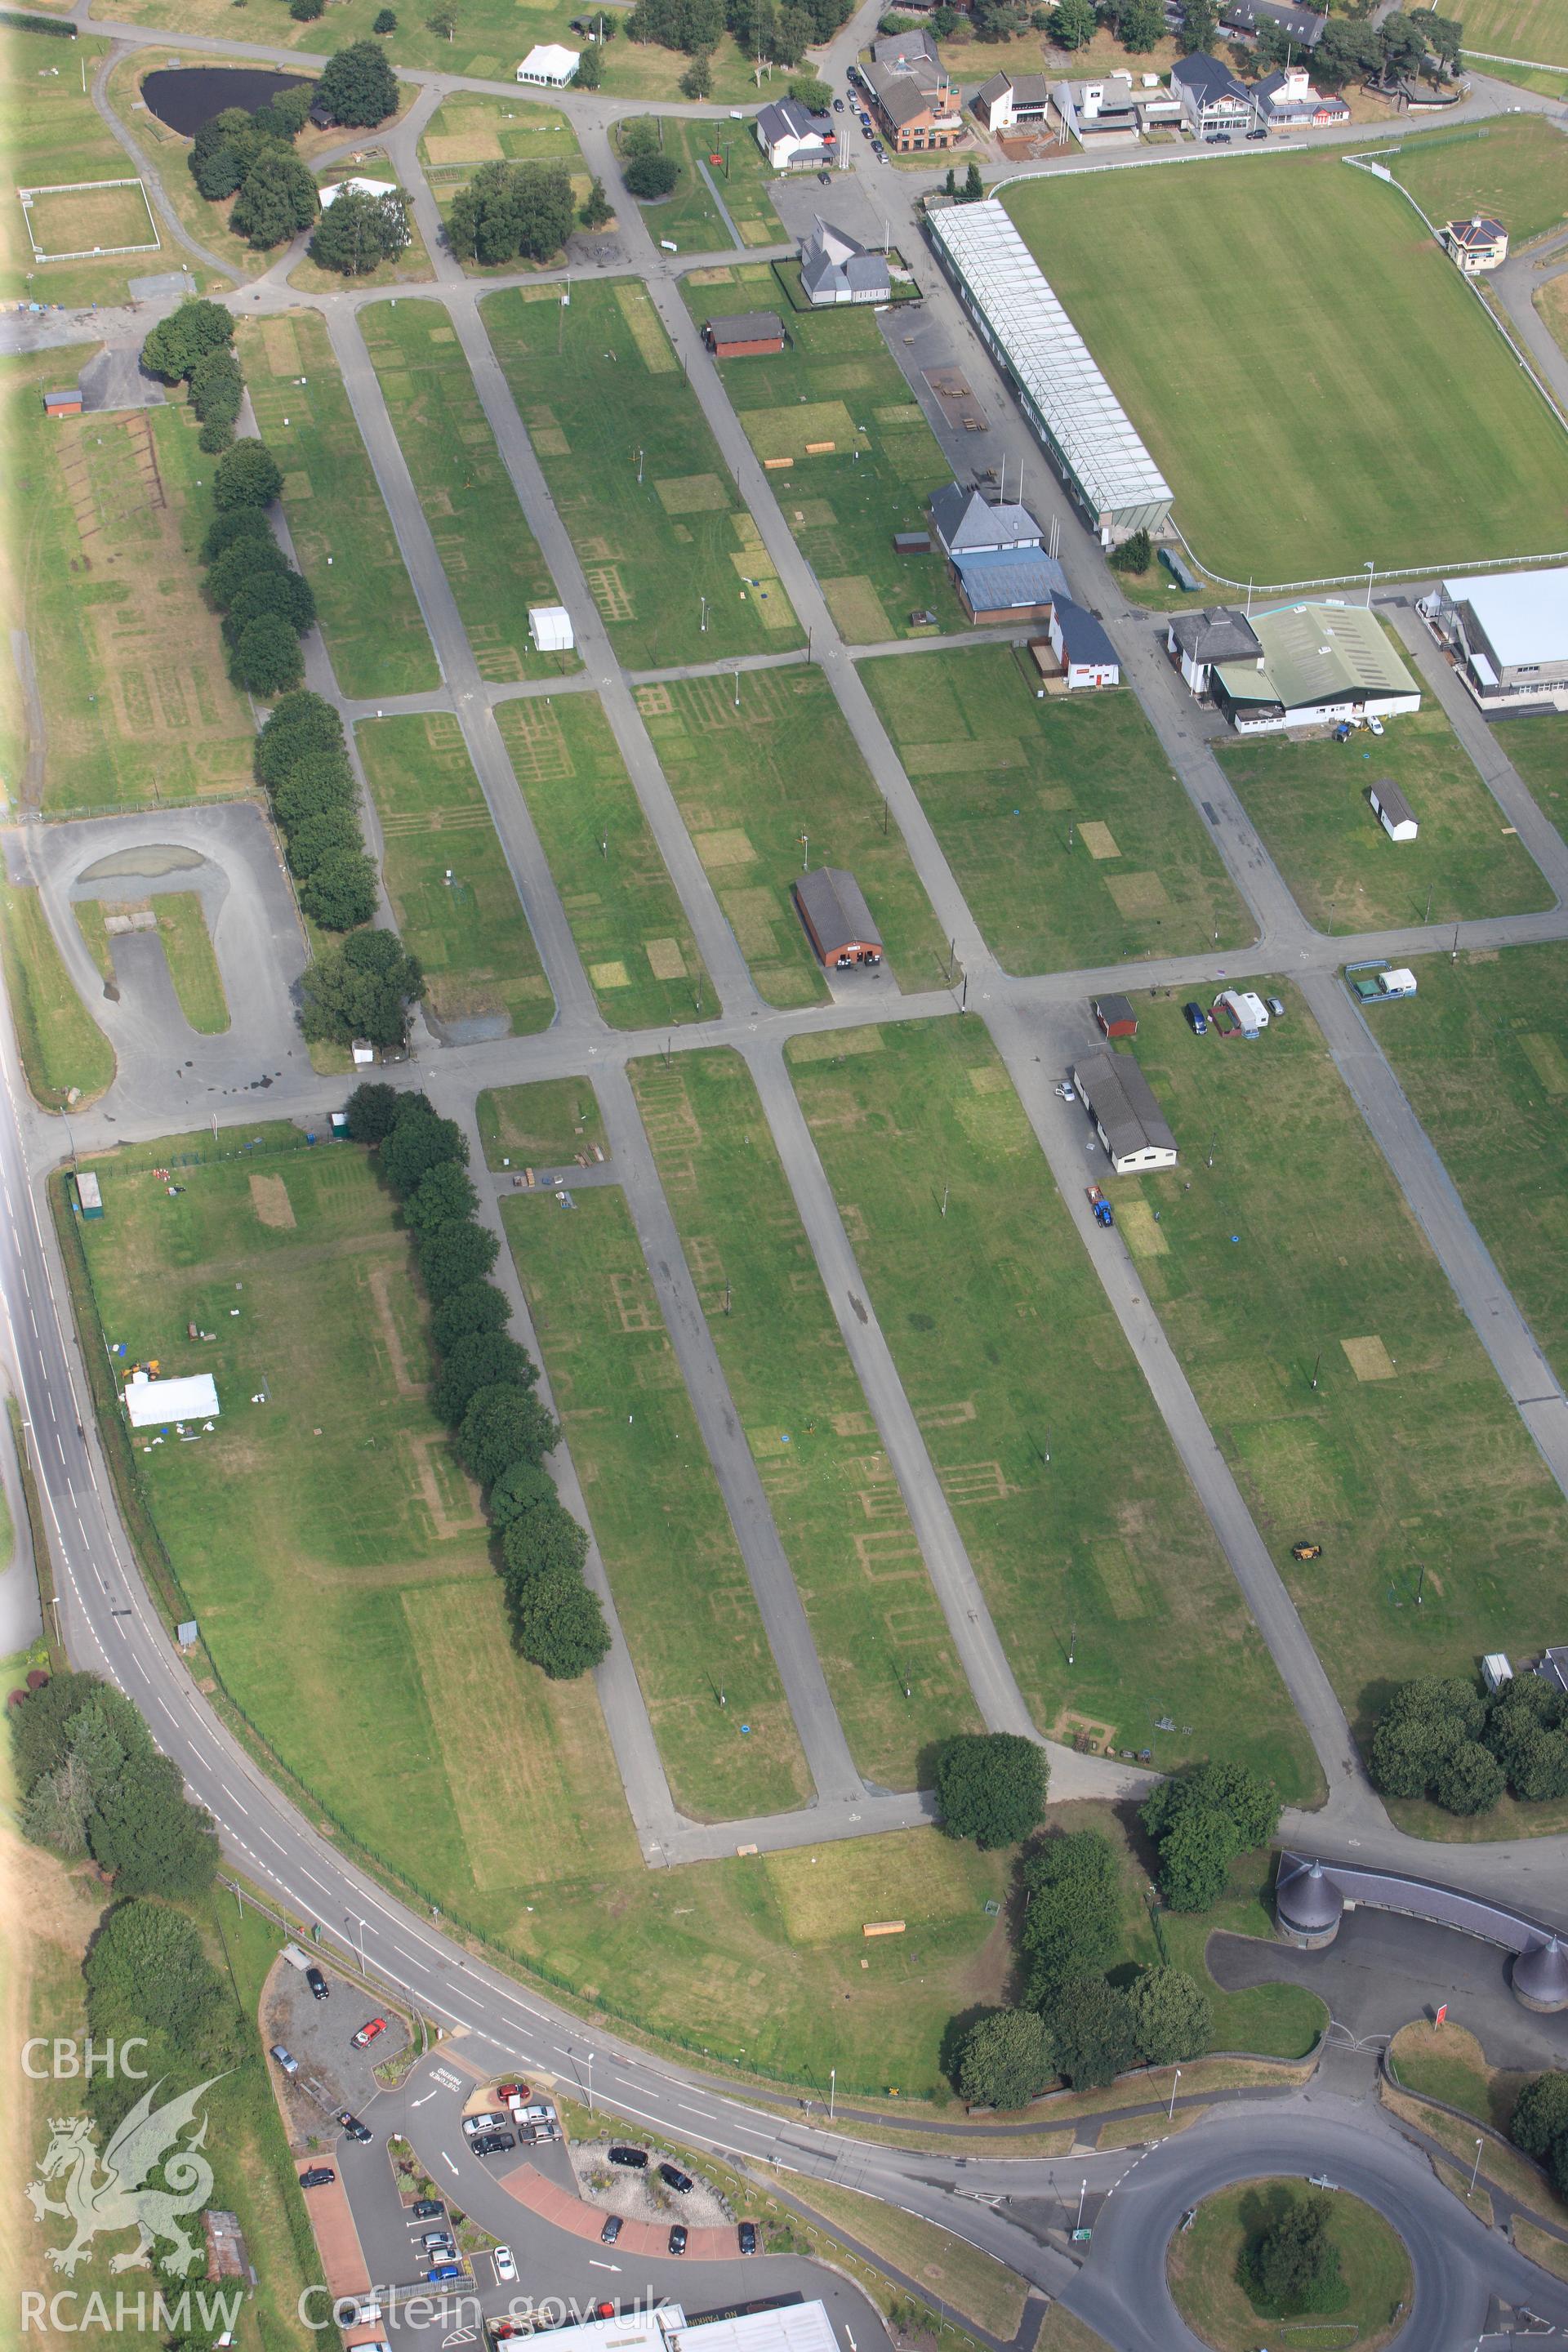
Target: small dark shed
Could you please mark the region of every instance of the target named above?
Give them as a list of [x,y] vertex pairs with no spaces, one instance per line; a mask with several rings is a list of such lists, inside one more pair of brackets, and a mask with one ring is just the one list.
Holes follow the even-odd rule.
[[926,553],[931,552],[932,544],[931,533],[926,530],[906,530],[893,533],[893,543],[895,550],[901,554]]
[[847,871],[825,867],[801,877],[794,885],[796,903],[808,935],[823,964],[844,970],[857,964],[878,964],[882,960],[882,942],[860,887]]

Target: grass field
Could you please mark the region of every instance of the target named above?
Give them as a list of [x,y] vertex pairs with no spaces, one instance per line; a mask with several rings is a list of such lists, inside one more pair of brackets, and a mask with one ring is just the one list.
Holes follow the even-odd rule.
[[[1563,0],[1477,0],[1473,7],[1468,6],[1465,20],[1468,50],[1490,51],[1504,57],[1568,67],[1568,8]],[[1493,68],[1478,59],[1478,70],[1489,73]]]
[[[1414,1017],[1380,1024],[1379,1038],[1430,1139],[1443,1159],[1512,1295],[1561,1378],[1568,1379],[1568,951],[1557,944],[1424,960],[1419,994],[1401,1009]],[[1500,1119],[1510,1140],[1506,1155],[1496,1150]]]
[[602,1121],[593,1087],[587,1078],[542,1081],[481,1092],[477,1099],[476,1114],[487,1166],[495,1171],[529,1163],[544,1167],[558,1162],[570,1162],[577,1152],[603,1145]]
[[675,1024],[713,1007],[713,994],[678,895],[645,818],[598,697],[576,695],[516,700],[499,706],[496,716],[520,787],[531,813],[601,1012],[608,1024],[627,1028]]
[[[1496,730],[1496,742],[1523,779],[1545,814],[1561,828],[1568,814],[1568,714],[1552,713],[1512,719]],[[1568,310],[1564,310],[1564,327],[1568,330]]]
[[[1531,856],[1512,831],[1438,704],[1429,699],[1420,711],[1390,721],[1381,742],[1358,730],[1346,744],[1321,735],[1302,741],[1272,735],[1219,745],[1220,761],[1302,910],[1318,928],[1350,932],[1518,912],[1552,904],[1552,893]],[[1385,778],[1400,788],[1417,819],[1418,835],[1412,843],[1391,842],[1367,802],[1368,788]]]
[[78,926],[107,983],[114,982],[115,972],[105,918],[110,913],[129,913],[139,908],[154,912],[173,984],[187,1023],[201,1034],[223,1034],[231,1025],[228,1004],[199,896],[194,892],[167,892],[142,900],[117,899],[110,903],[81,898],[74,902]]
[[504,1221],[614,1594],[679,1806],[699,1818],[721,1819],[791,1809],[810,1798],[810,1780],[736,1541],[668,1337],[630,1215],[618,1190],[580,1192],[574,1212],[563,1213],[552,1197],[506,1202]]
[[1253,925],[1133,696],[1126,692],[1037,701],[1009,646],[991,646],[926,655],[917,662],[868,660],[859,671],[998,961],[1015,972],[1031,972],[1233,945],[1252,936]]
[[[1286,989],[1287,1017],[1254,1045],[1192,1037],[1174,1002],[1142,1007],[1137,1057],[1157,1089],[1184,1156],[1180,1168],[1141,1181],[1136,1191],[1163,1215],[1153,1255],[1147,1231],[1129,1233],[1145,1286],[1355,1727],[1364,1729],[1389,1681],[1415,1674],[1470,1673],[1483,1650],[1538,1648],[1553,1607],[1552,1560],[1563,1535],[1563,1504],[1326,1055],[1322,1037],[1299,998]],[[1294,1565],[1289,1548],[1305,1537],[1323,1544],[1319,1561]],[[1419,1569],[1426,1569],[1423,1606],[1415,1606]]]
[[1568,85],[1564,68],[1532,68],[1527,66],[1518,66],[1465,52],[1463,62],[1466,72],[1479,73],[1546,97],[1560,100],[1568,99]]
[[639,688],[638,698],[664,772],[762,996],[784,1008],[824,1000],[827,990],[790,895],[804,861],[845,866],[855,873],[884,939],[889,961],[906,991],[933,986],[947,969],[947,949],[905,848],[819,670],[749,673],[739,681],[740,708],[728,679],[707,679]]
[[1549,280],[1536,289],[1532,296],[1532,303],[1560,347],[1568,354],[1568,292],[1561,277]]
[[[751,122],[717,124],[668,117],[662,120],[662,147],[680,167],[681,176],[671,197],[641,207],[651,234],[676,241],[681,252],[726,250],[734,243],[699,164],[705,165],[744,247],[785,243],[787,236],[768,193],[774,177],[758,146]],[[622,194],[616,200],[628,208],[636,202]]]
[[479,1023],[479,1034],[529,1034],[549,1025],[554,1004],[510,872],[456,719],[438,713],[363,722],[356,730],[357,744],[382,823],[384,880],[405,941],[423,964],[428,983],[427,1008],[445,1027]]
[[579,656],[541,656],[529,640],[528,607],[558,602],[554,583],[518,505],[447,312],[440,304],[415,299],[371,305],[359,313],[365,341],[482,676],[496,683],[555,674],[580,667]]
[[73,1091],[91,1100],[113,1081],[116,1065],[111,1046],[76,993],[36,887],[0,883],[0,956],[4,961],[6,992],[28,1088],[44,1108],[58,1110]]
[[[518,98],[487,98],[475,92],[448,97],[432,118],[419,143],[419,155],[444,225],[448,220],[454,200],[481,164],[501,161],[562,163],[570,174],[574,203],[580,205],[588,194],[592,178],[569,121],[559,107]],[[515,259],[489,267],[471,258],[462,264],[464,274],[479,278],[551,266],[559,255],[539,264]]]
[[1561,134],[1541,116],[1525,117],[1477,125],[1457,134],[1436,133],[1405,145],[1396,159],[1381,158],[1436,226],[1479,213],[1500,218],[1509,229],[1511,251],[1560,223],[1568,212],[1568,182],[1563,174]]
[[1152,1748],[1162,1769],[1207,1753],[1242,1757],[1295,1795],[1314,1786],[1310,1749],[1061,1202],[1002,1065],[983,1029],[952,1022],[890,1026],[803,1041],[792,1051],[792,1074],[881,1324],[1020,1685],[1041,1729],[1066,1740],[1081,1732],[1125,1749]]
[[577,286],[566,309],[552,288],[536,302],[511,289],[484,301],[485,323],[620,659],[630,667],[654,667],[745,652],[781,651],[800,644],[802,633],[645,288],[629,280]]
[[[1064,184],[1028,184],[1008,207],[1176,493],[1176,514],[1199,561],[1235,581],[1293,581],[1350,572],[1372,556],[1382,568],[1426,569],[1470,557],[1521,555],[1562,545],[1568,511],[1568,438],[1438,247],[1425,238],[1400,194],[1332,156],[1296,155],[1246,168],[1228,159],[1208,172],[1111,173]],[[1429,495],[1457,446],[1467,462],[1438,502]]]
[[[31,197],[26,210],[40,261],[61,261],[112,253],[115,248],[139,247],[156,252],[159,241],[141,180],[118,176],[101,184],[68,185],[55,183]],[[138,266],[131,257],[125,256],[127,268]]]
[[315,593],[322,631],[341,690],[352,698],[422,691],[439,683],[437,665],[320,315],[296,310],[242,325],[236,341],[259,430],[284,472],[283,502],[300,563]]
[[630,1065],[634,1087],[689,1269],[809,1621],[820,1661],[856,1762],[872,1782],[902,1790],[930,1785],[928,1748],[953,1731],[981,1727],[903,1503],[825,1291],[751,1077],[737,1054],[714,1051]]
[[1504,2070],[1489,2065],[1479,2040],[1462,2025],[1449,2022],[1436,2028],[1422,2018],[1405,2026],[1393,2037],[1388,2054],[1397,2081],[1410,2090],[1462,2110],[1499,2132],[1508,2133],[1520,2090],[1531,2077],[1527,2072]]
[[[963,616],[940,553],[900,557],[891,545],[894,532],[927,528],[929,495],[952,478],[952,471],[868,309],[788,314],[791,342],[778,356],[734,359],[719,363],[726,391],[759,457],[794,461],[772,476],[780,508],[819,581],[837,625],[851,644],[877,643],[910,635],[910,612],[929,608],[948,630],[963,626]],[[694,273],[682,285],[696,320],[752,306],[775,308],[779,295],[771,270],[755,264]],[[808,455],[806,445],[836,442],[833,450]]]
[[[1263,2327],[1281,2326],[1275,2313],[1254,2303],[1238,2275],[1239,2258],[1272,2212],[1312,2193],[1294,2179],[1254,2180],[1215,2194],[1201,2202],[1192,2229],[1171,2239],[1166,2274],[1182,2318],[1217,2352],[1255,2352]],[[1354,2346],[1357,2352],[1376,2352],[1401,2329],[1409,2303],[1412,2280],[1410,2260],[1397,2233],[1372,2207],[1342,2190],[1330,2199],[1329,2238],[1340,2256],[1341,2292],[1319,2305],[1309,2318],[1284,2323],[1283,2340],[1297,2341],[1307,2328],[1311,2340]]]
[[[126,176],[134,168],[92,106],[89,86],[109,45],[85,35],[70,41],[7,28],[0,36],[0,110],[6,123],[6,177],[0,216],[0,299],[79,304],[128,299],[127,277],[164,267],[155,254],[113,256],[44,265],[35,261],[16,187],[78,183]],[[63,209],[70,199],[37,199],[34,215],[35,235],[47,248],[113,241],[58,233],[70,226]],[[135,188],[102,193],[105,199],[131,223],[126,242],[153,241],[145,201]]]

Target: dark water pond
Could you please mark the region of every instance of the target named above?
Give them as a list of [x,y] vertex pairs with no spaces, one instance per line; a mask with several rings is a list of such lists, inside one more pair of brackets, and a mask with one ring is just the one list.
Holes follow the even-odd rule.
[[268,69],[193,67],[156,70],[147,76],[142,85],[142,98],[156,118],[179,134],[189,137],[225,109],[238,106],[253,111],[282,91],[304,85],[310,78]]

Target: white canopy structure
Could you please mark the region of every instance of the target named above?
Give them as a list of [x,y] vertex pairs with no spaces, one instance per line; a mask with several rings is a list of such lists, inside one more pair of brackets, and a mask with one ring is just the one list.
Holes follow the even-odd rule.
[[205,1373],[179,1378],[153,1380],[144,1375],[134,1376],[125,1388],[124,1398],[132,1426],[137,1430],[167,1426],[174,1423],[214,1418],[221,1412],[213,1376]]

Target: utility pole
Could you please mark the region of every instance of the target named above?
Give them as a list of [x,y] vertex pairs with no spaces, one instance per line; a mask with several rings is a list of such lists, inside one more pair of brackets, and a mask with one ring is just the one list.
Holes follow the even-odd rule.
[[700,598],[700,633],[706,633],[706,609],[708,601],[704,593]]
[[834,2120],[836,2099],[836,2067],[830,2067],[830,2087],[829,2117],[830,2123]]

